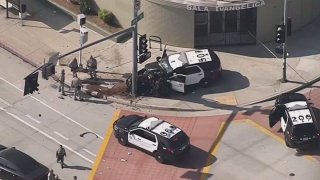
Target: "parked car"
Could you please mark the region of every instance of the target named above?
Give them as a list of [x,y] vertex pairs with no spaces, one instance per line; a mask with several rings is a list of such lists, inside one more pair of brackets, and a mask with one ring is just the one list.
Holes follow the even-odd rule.
[[148,152],[152,154],[158,162],[163,163],[167,161],[173,161],[177,160],[181,158],[187,153],[190,148],[190,144],[189,137],[182,130],[175,126],[167,122],[156,117],[145,117],[137,115],[127,115],[129,116],[124,116],[114,122],[113,126],[114,132],[115,137],[118,139],[119,143],[125,146],[129,145],[133,145]]
[[[171,54],[162,58],[158,57],[157,62],[153,62],[146,64],[144,68],[138,71],[138,76],[137,80],[138,88],[138,94],[143,95],[156,94],[156,96],[168,96],[170,93],[170,89],[178,92],[185,93],[197,86],[207,87],[222,74],[222,69],[220,60],[217,54],[213,50],[207,49],[202,49],[198,50],[194,50]],[[127,80],[127,85],[128,89],[131,89],[132,81],[131,75]]]
[[6,147],[2,145],[0,145],[0,179],[7,180],[47,180],[47,176],[49,172],[49,169],[45,166],[38,162],[34,159],[28,155],[20,151],[13,147],[9,148]]
[[280,120],[282,130],[284,134],[285,140],[286,145],[291,148],[295,148],[300,149],[306,147],[311,144],[319,142],[319,133],[317,125],[315,124],[316,118],[312,109],[311,105],[303,94],[295,93],[284,93],[279,96],[276,100],[274,107],[270,113],[269,118],[269,124],[271,128]]

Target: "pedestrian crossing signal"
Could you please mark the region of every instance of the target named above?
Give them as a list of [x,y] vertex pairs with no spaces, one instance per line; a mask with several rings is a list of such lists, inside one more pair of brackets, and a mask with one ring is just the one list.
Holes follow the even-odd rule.
[[32,94],[35,91],[39,91],[38,86],[39,88],[38,79],[38,74],[40,73],[36,72],[31,74],[26,77],[25,78],[24,95],[24,96],[28,94]]

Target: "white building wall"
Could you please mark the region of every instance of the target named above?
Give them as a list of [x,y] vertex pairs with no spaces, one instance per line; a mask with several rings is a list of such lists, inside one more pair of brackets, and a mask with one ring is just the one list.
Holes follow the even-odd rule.
[[167,43],[169,45],[188,47],[194,47],[194,12],[183,9],[170,7],[152,3],[153,2],[143,1],[142,8],[145,17],[139,23],[138,32],[141,34],[147,34],[147,36],[153,35],[161,37],[163,43]]

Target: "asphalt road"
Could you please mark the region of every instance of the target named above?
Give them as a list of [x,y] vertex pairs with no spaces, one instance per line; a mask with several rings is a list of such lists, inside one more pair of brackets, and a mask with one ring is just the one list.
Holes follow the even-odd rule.
[[[4,50],[0,49],[0,129],[0,144],[7,146],[14,146],[18,149],[28,154],[51,169],[58,174],[61,179],[71,179],[75,175],[80,179],[87,179],[98,152],[107,128],[113,116],[114,108],[110,105],[100,100],[92,98],[85,98],[85,102],[74,101],[70,95],[62,99],[58,98],[57,84],[52,79],[46,80],[41,79],[41,71],[39,77],[40,91],[31,95],[23,96],[24,78],[36,68],[25,63],[20,59]],[[60,143],[66,147],[67,155],[65,162],[69,167],[62,170],[56,162],[55,156],[55,152]],[[79,135],[86,132],[94,132],[86,134],[83,138]]]

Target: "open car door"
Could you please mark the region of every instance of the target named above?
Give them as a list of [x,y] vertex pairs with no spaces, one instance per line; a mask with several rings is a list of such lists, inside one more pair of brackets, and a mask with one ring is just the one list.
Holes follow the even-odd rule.
[[281,118],[285,112],[285,106],[281,105],[277,105],[279,106],[275,106],[271,111],[269,115],[269,125],[271,129],[277,122],[281,120]]

